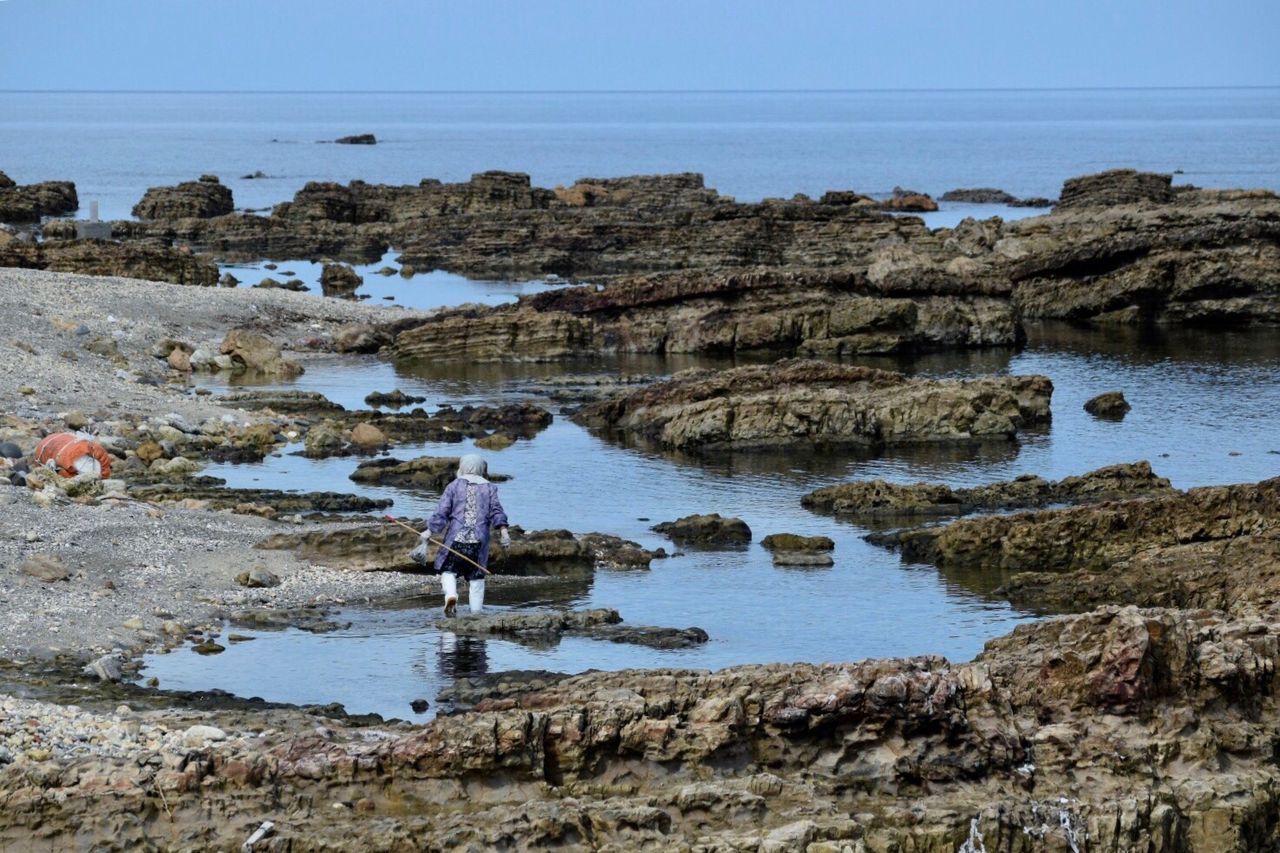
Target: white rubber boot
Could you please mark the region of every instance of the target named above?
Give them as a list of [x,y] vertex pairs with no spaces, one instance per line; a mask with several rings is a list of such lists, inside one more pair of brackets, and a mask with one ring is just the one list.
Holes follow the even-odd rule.
[[476,614],[482,612],[483,608],[485,592],[485,580],[482,578],[478,580],[473,580],[469,582],[469,602],[471,613]]
[[456,609],[458,600],[457,581],[456,574],[449,572],[441,574],[441,583],[445,598],[444,615],[450,617],[456,615]]

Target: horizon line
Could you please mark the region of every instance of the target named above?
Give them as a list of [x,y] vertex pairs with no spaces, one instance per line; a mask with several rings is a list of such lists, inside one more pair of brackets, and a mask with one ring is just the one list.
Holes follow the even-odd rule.
[[842,94],[865,93],[957,93],[980,92],[1055,92],[1257,90],[1280,88],[1280,83],[1258,84],[1169,85],[1022,87],[948,87],[864,88],[686,89],[53,89],[0,89],[2,94],[255,94],[410,95],[521,95],[578,94],[582,95],[707,94]]

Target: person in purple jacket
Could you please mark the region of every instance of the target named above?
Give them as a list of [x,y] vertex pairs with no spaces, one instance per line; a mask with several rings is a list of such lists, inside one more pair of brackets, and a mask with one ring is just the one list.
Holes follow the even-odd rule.
[[[498,530],[503,548],[510,547],[508,519],[498,497],[496,486],[487,480],[487,462],[477,454],[467,454],[460,459],[457,476],[446,488],[435,511],[428,521],[428,530],[421,534],[424,541],[432,535],[443,535],[443,545],[487,568],[491,531]],[[472,613],[479,613],[483,608],[485,585],[485,573],[442,547],[435,557],[434,570],[440,574],[445,598],[445,616],[455,616],[458,598],[457,579],[461,576],[469,581],[469,602]]]

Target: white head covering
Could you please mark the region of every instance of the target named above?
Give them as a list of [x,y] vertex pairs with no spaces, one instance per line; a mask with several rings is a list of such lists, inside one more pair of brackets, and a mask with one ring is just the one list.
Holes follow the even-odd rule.
[[457,471],[457,477],[476,484],[487,483],[487,463],[479,454],[468,454],[461,457]]

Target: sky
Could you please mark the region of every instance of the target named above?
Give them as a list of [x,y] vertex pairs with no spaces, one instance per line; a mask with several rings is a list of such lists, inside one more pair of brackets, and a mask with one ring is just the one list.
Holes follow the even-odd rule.
[[876,0],[466,0],[0,0],[0,89],[218,91],[442,91],[884,89],[1026,88],[1280,85],[1280,0]]

